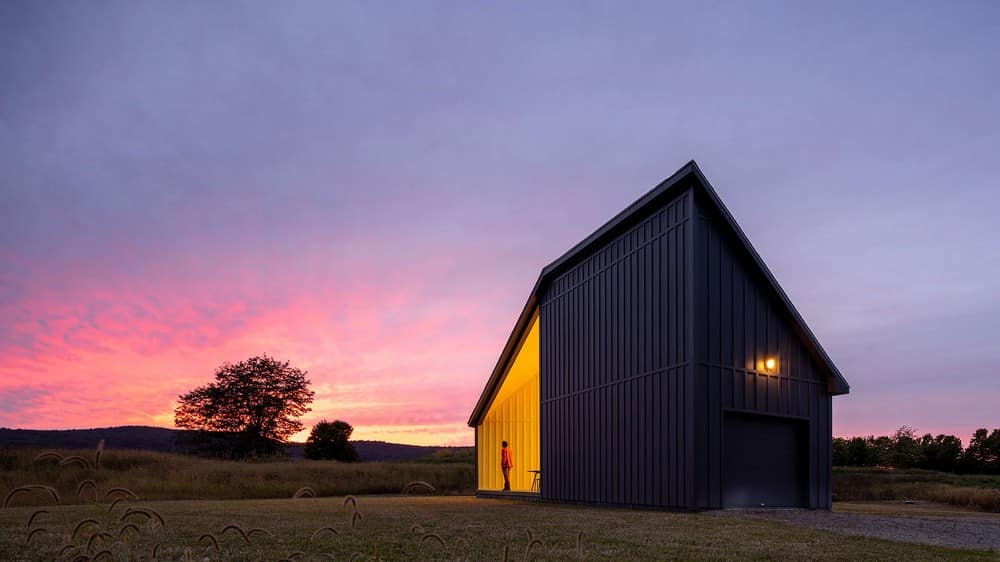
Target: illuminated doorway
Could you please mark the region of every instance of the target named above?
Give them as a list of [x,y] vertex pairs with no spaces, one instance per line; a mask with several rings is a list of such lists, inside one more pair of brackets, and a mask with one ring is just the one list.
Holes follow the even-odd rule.
[[539,482],[535,481],[536,473],[540,468],[540,452],[539,319],[537,311],[524,335],[482,422],[476,427],[478,471],[478,489],[483,490],[503,490],[503,478],[500,467],[501,441],[507,441],[512,450],[514,466],[510,472],[511,492],[538,492]]

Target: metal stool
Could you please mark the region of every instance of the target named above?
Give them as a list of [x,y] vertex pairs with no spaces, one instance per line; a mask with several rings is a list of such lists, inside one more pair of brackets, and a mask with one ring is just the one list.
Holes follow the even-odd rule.
[[530,490],[533,492],[540,492],[541,478],[541,470],[530,470],[528,471],[534,474]]

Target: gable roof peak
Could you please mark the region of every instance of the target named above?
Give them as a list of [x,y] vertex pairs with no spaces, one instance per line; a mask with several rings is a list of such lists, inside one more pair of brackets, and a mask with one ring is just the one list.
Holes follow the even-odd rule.
[[[538,296],[541,289],[556,273],[571,265],[577,259],[614,233],[616,229],[642,213],[670,190],[678,186],[691,187],[703,197],[722,219],[723,225],[734,234],[737,241],[749,257],[752,265],[760,274],[774,294],[818,364],[828,375],[828,390],[833,394],[847,394],[850,387],[776,280],[705,176],[695,160],[691,159],[670,176],[662,181],[561,256],[543,268],[531,291],[487,384],[469,419],[469,426],[477,426],[499,385],[504,371],[516,346],[534,314],[538,304]],[[694,178],[695,182],[685,182],[690,178]]]

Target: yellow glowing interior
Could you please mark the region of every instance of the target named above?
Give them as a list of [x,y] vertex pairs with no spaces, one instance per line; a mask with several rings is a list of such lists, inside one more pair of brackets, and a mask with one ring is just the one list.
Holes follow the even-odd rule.
[[520,346],[504,377],[499,390],[493,400],[482,423],[476,427],[478,446],[478,488],[484,490],[500,490],[504,487],[500,464],[501,441],[507,440],[512,450],[514,466],[510,473],[511,489],[515,491],[531,491],[533,475],[530,471],[540,469],[540,434],[539,423],[540,399],[539,376],[539,319],[536,313]]

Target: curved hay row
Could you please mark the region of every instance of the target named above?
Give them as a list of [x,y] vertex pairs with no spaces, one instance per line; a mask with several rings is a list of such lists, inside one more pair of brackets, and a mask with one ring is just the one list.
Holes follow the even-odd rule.
[[447,549],[445,541],[438,535],[434,533],[429,533],[422,538],[421,542],[425,542],[432,539],[438,541],[442,548]]
[[128,517],[136,514],[140,514],[144,515],[148,518],[155,518],[158,522],[160,526],[165,526],[165,520],[156,510],[144,507],[132,507],[127,509],[119,519],[120,521],[124,521]]
[[205,539],[209,539],[217,552],[221,551],[218,540],[214,535],[210,534],[204,534],[199,537],[197,542],[201,543]]
[[50,458],[60,463],[63,459],[63,456],[58,453],[47,451],[49,452],[44,452],[36,456],[31,462],[34,463]]
[[79,465],[85,469],[89,469],[90,465],[89,461],[82,457],[74,455],[75,456],[70,456],[63,459],[59,462],[59,466],[67,466],[74,463]]
[[236,531],[244,540],[248,544],[250,544],[250,540],[247,532],[241,527],[235,523],[231,523],[223,528],[220,533],[220,536],[225,534],[227,531],[232,530]]
[[35,529],[28,533],[26,538],[25,545],[28,545],[36,534],[43,533],[52,533],[47,529],[39,527]]
[[95,497],[96,502],[98,495],[96,481],[89,479],[85,479],[80,482],[77,487],[76,491],[78,498],[81,497],[86,487],[93,489]]
[[254,528],[247,531],[247,536],[251,536],[255,534],[262,534],[275,539],[273,533],[261,528]]
[[30,529],[36,518],[40,515],[45,514],[49,514],[50,512],[44,509],[40,509],[32,513],[27,522],[26,526],[26,530]]
[[25,485],[14,488],[7,494],[3,502],[2,507],[7,508],[16,496],[22,493],[27,493],[33,490],[38,490],[46,492],[52,497],[56,504],[61,503],[60,497],[57,491],[53,487],[44,485],[33,484],[31,485]]
[[123,539],[126,531],[130,529],[135,530],[136,534],[141,535],[141,531],[137,525],[130,523],[128,523],[121,528],[118,533],[118,539],[121,540]]
[[134,492],[126,488],[122,487],[117,487],[109,490],[105,493],[105,497],[109,498],[113,495],[119,493],[123,493],[128,495],[134,500],[138,500],[139,496]]
[[436,492],[436,488],[428,482],[422,481],[413,481],[405,485],[400,495],[407,495],[409,492],[422,488],[430,492]]
[[79,522],[74,529],[71,535],[71,540],[75,541],[78,533],[85,525],[90,524],[100,528],[100,524],[96,519],[84,519]]

